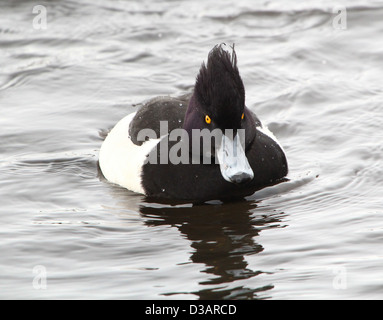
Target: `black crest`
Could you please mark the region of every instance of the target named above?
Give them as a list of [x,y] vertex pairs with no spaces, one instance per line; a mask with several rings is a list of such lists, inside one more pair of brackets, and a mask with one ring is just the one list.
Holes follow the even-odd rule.
[[218,115],[222,115],[226,119],[221,119],[221,122],[226,122],[227,118],[235,117],[243,112],[245,101],[245,89],[237,67],[237,56],[233,45],[231,53],[224,49],[222,45],[217,45],[209,52],[207,64],[203,63],[197,78],[195,88],[195,94],[197,100],[207,113]]

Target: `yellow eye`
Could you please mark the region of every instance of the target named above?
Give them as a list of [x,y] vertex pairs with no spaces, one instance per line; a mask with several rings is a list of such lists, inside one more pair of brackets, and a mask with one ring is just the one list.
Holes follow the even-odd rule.
[[241,117],[242,121],[243,120],[245,116],[244,113],[243,113]]
[[211,123],[211,119],[207,114],[205,117],[205,121],[208,125],[209,124]]

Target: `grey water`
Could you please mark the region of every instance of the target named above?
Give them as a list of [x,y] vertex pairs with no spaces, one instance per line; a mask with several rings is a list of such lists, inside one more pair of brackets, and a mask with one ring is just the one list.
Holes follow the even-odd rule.
[[[368,1],[226,0],[220,1],[174,0],[61,0],[45,1],[10,0],[1,2],[0,19],[0,299],[383,299],[383,59],[383,1]],[[213,46],[220,43],[235,44],[239,67],[246,89],[246,103],[272,131],[284,148],[289,162],[289,181],[260,191],[240,202],[224,203],[213,201],[200,205],[150,202],[145,197],[108,183],[98,171],[98,152],[106,133],[119,120],[136,109],[141,102],[159,95],[176,95],[191,91],[200,66]]]

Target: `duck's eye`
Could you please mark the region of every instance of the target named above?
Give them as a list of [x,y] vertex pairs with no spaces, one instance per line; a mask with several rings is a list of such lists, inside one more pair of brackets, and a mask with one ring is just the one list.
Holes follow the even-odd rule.
[[205,121],[208,125],[209,124],[211,123],[211,119],[207,114],[205,117]]
[[243,120],[245,116],[245,114],[243,112],[241,118]]

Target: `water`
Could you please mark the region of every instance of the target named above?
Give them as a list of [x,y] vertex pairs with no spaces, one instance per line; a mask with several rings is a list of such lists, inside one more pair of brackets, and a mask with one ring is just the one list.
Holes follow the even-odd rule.
[[[383,144],[383,93],[381,84],[383,56],[383,1],[365,1],[262,1],[230,0],[217,2],[199,1],[121,1],[91,0],[38,2],[47,8],[47,30],[38,30],[34,24],[33,1],[19,0],[2,3],[0,18],[0,196],[0,298],[47,299],[69,298],[112,299],[354,299],[383,298],[383,208]],[[158,95],[178,95],[191,89],[200,65],[214,44],[236,42],[240,70],[245,84],[247,104],[276,135],[286,151],[290,167],[289,182],[260,191],[243,202],[227,204],[216,202],[196,206],[150,203],[144,197],[107,183],[98,172],[98,152],[105,133],[120,119],[137,108],[138,103]],[[347,8],[347,29],[341,31],[334,22],[333,7],[339,4]]]

